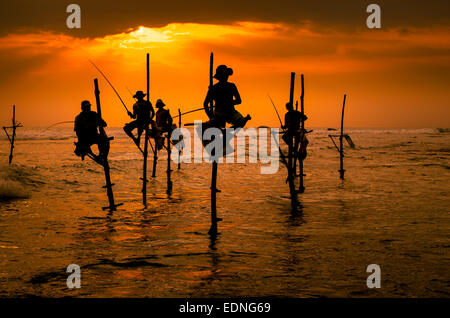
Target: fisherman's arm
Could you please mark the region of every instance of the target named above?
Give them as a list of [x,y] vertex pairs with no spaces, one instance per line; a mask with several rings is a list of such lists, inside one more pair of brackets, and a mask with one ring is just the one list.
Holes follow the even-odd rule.
[[282,124],[281,128],[283,129],[286,129],[288,126],[289,116],[287,112],[285,115],[285,122],[284,127]]
[[99,115],[98,118],[97,122],[99,127],[107,127],[107,124]]
[[212,94],[211,89],[212,88],[208,89],[208,92],[206,96],[204,101],[203,106],[207,115],[210,117],[211,110],[210,107],[210,103],[212,103]]
[[242,101],[239,93],[237,87],[233,84],[234,88],[233,86],[233,93],[234,99],[233,103],[234,105],[238,105],[242,103]]
[[171,115],[169,109],[167,113],[168,117],[168,121],[167,119],[168,123],[168,126],[171,127],[172,127],[173,121],[173,119]]
[[133,107],[133,112],[132,114],[129,110],[128,113],[128,115],[133,119],[137,118],[136,117],[137,110],[137,106],[135,104]]
[[74,130],[78,138],[80,137],[80,135],[79,122],[78,117],[77,117],[74,122]]
[[150,120],[154,120],[153,119],[155,115],[155,112],[153,107],[151,103],[149,101],[150,106],[149,104],[150,110]]

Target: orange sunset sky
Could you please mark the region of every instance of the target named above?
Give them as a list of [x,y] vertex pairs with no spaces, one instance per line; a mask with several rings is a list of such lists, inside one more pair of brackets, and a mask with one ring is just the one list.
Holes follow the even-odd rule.
[[[347,92],[346,127],[450,127],[450,28],[449,1],[345,1],[341,4],[336,1],[231,1],[223,2],[201,1],[126,1],[114,3],[107,1],[3,1],[1,5],[0,40],[0,124],[7,124],[11,114],[11,106],[15,103],[18,120],[26,126],[48,126],[56,122],[72,120],[79,111],[81,100],[88,99],[94,104],[93,79],[97,77],[100,83],[103,116],[110,126],[121,126],[129,119],[122,105],[106,82],[87,60],[92,59],[109,78],[130,109],[134,101],[128,91],[146,90],[145,55],[149,51],[151,63],[151,102],[161,97],[173,113],[201,107],[207,90],[210,52],[215,54],[215,65],[226,64],[235,71],[230,80],[238,85],[244,104],[237,107],[240,113],[253,115],[249,126],[279,126],[278,120],[266,94],[271,94],[280,112],[284,112],[284,104],[288,101],[290,71],[305,75],[305,106],[309,127],[336,127],[339,122],[343,94]],[[377,2],[381,7],[382,28],[377,30],[366,28],[366,6]],[[75,2],[81,6],[81,29],[67,29],[66,24],[66,6]],[[186,117],[185,122],[207,118],[199,111]],[[297,100],[301,90],[297,84],[295,95]]]

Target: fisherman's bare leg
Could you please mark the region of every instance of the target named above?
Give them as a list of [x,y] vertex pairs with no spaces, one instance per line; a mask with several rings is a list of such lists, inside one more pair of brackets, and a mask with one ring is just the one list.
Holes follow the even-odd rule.
[[251,121],[251,117],[248,113],[246,117],[244,117],[237,111],[235,111],[231,116],[230,123],[232,124],[232,128],[243,128],[250,119]]
[[126,134],[138,145],[139,145],[139,140],[133,135],[132,131],[136,128],[138,127],[136,121],[132,121],[124,126],[123,129]]

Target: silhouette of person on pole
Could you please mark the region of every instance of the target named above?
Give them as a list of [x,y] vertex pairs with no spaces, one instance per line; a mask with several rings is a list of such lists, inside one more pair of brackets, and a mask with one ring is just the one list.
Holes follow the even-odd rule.
[[286,105],[287,112],[285,115],[285,125],[281,128],[285,130],[285,131],[282,137],[286,144],[289,144],[290,140],[294,139],[294,151],[299,157],[306,158],[306,147],[309,143],[306,137],[306,131],[301,129],[301,122],[308,119],[306,115],[299,111],[294,109],[292,104],[289,101]]
[[[215,127],[225,127],[226,123],[231,124],[233,128],[240,128],[244,127],[247,121],[251,119],[250,114],[245,117],[236,110],[234,106],[241,104],[242,100],[235,84],[228,81],[229,76],[233,75],[233,70],[225,65],[219,65],[216,69],[215,75],[213,77],[219,82],[208,88],[208,92],[204,101],[204,107],[210,111],[211,117],[210,126]],[[209,106],[211,101],[214,101],[214,110],[209,109]]]
[[[103,164],[102,158],[106,157],[109,152],[109,141],[107,140],[99,133],[98,128],[107,126],[106,122],[98,116],[96,112],[91,110],[91,103],[87,100],[81,102],[82,111],[76,117],[74,123],[74,130],[78,138],[78,142],[75,143],[76,147],[75,154],[84,160],[84,156],[88,156],[98,163]],[[99,155],[95,155],[92,151],[90,146],[97,144],[99,151]]]
[[167,105],[159,98],[154,106],[158,109],[155,116],[156,120],[155,121],[156,125],[155,129],[153,129],[158,150],[162,149],[164,142],[164,138],[162,138],[162,134],[166,132],[170,134],[173,129],[173,120],[169,110],[163,108]]
[[[133,106],[133,113],[129,112],[128,111],[128,115],[134,120],[126,124],[123,129],[128,136],[132,139],[139,148],[140,143],[140,138],[144,129],[148,127],[155,113],[151,103],[143,98],[147,95],[141,91],[137,91],[133,97],[137,99],[136,103]],[[137,128],[137,138],[133,134],[133,130]]]

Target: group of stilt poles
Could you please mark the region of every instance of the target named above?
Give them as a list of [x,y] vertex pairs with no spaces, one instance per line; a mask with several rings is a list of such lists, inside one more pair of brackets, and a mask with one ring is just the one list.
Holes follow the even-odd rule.
[[[11,164],[13,159],[13,154],[15,139],[16,133],[16,129],[23,126],[21,124],[16,122],[15,117],[15,105],[13,105],[12,125],[13,126],[4,126],[3,129],[5,132],[8,138],[10,143],[10,147],[9,164]],[[8,129],[10,129],[12,130],[11,135],[9,135],[8,130]]]
[[[304,115],[304,77],[302,73],[301,78],[301,89],[300,104],[302,117],[300,123],[299,132],[290,132],[288,127],[284,127],[287,129],[284,133],[286,134],[288,143],[288,156],[287,161],[280,148],[280,154],[284,163],[287,167],[288,173],[288,178],[287,180],[289,185],[292,211],[296,211],[298,207],[298,200],[297,193],[304,193],[305,189],[304,182],[304,167],[303,162],[304,158],[303,154],[305,143],[304,145],[304,140],[306,132],[303,115]],[[289,103],[293,108],[295,81],[295,72],[291,72],[290,85]],[[296,189],[295,182],[297,167],[297,159],[299,162],[299,186],[298,190]],[[296,104],[296,110],[298,110],[298,101]],[[300,138],[300,140],[296,140],[296,138]],[[299,145],[301,149],[298,149]]]
[[[294,153],[294,135],[289,130],[287,131],[288,137],[288,180],[290,192],[291,202],[291,207],[293,211],[297,209],[298,203],[297,196],[297,192],[295,186],[295,177],[294,162],[296,159],[296,150]],[[290,87],[289,104],[293,107],[294,88],[295,84],[295,73],[291,71]]]
[[[101,137],[104,143],[100,148],[99,155],[101,160],[101,164],[104,169],[106,185],[103,187],[107,189],[107,194],[109,202],[109,207],[103,207],[103,210],[109,209],[110,212],[115,211],[118,206],[122,205],[122,203],[115,205],[113,192],[112,187],[114,184],[111,183],[110,174],[110,170],[108,161],[109,145],[110,141],[114,139],[114,137],[108,137],[104,128],[101,124],[99,128]],[[95,92],[94,90],[96,100],[97,112],[100,122],[102,117],[101,108],[100,97],[100,93],[98,85],[98,80],[94,79]]]

